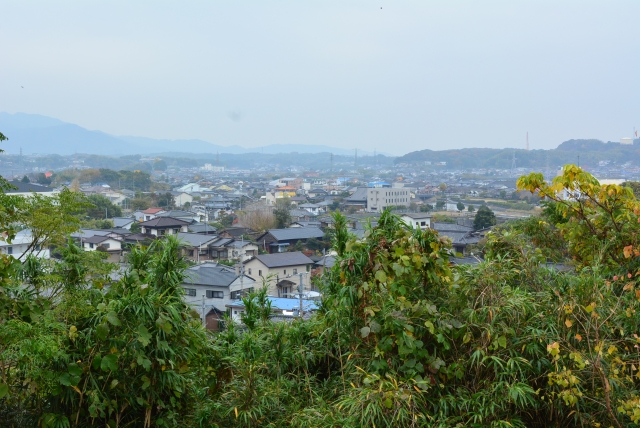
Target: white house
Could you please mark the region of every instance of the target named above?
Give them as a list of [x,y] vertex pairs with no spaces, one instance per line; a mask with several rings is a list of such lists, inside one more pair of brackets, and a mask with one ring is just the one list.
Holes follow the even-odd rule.
[[0,238],[0,253],[10,255],[17,259],[24,261],[24,260],[30,253],[37,257],[48,259],[50,256],[50,252],[48,248],[42,248],[38,245],[32,245],[33,241],[33,237],[30,230],[23,230],[18,232],[12,242],[10,243]]
[[255,278],[259,281],[264,281],[264,285],[268,287],[268,294],[273,296],[282,297],[288,297],[297,291],[300,283],[300,279],[302,279],[303,290],[311,290],[310,273],[313,263],[311,259],[300,252],[287,252],[285,253],[279,253],[258,255],[250,259],[243,262],[245,274]]
[[411,226],[415,229],[420,229],[424,230],[425,229],[431,228],[431,216],[426,213],[406,213],[401,215],[401,220],[406,224]]

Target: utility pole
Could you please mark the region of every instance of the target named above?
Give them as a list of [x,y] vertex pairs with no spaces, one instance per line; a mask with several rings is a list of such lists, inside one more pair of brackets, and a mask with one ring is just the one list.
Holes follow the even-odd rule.
[[304,288],[303,287],[303,273],[300,273],[299,276],[299,316],[302,320],[303,308],[303,301],[302,296]]
[[203,327],[207,328],[206,327],[205,309],[205,294],[203,294],[202,297],[202,306],[201,310],[202,312],[202,317]]

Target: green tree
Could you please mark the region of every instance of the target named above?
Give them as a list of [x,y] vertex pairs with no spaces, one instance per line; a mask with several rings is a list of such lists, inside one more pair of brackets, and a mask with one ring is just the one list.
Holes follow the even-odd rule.
[[465,205],[461,202],[458,202],[456,206],[458,211],[460,212],[464,210],[465,209]]
[[37,176],[37,183],[40,184],[45,185],[49,185],[51,184],[53,180],[53,176],[48,178],[45,174],[46,173],[39,173]]
[[273,211],[273,214],[275,218],[277,228],[284,228],[288,227],[291,222],[291,210],[292,206],[291,202],[289,198],[281,198],[276,200],[276,205]]
[[30,180],[28,176],[26,175],[25,174],[21,180],[22,183],[30,183]]
[[442,200],[440,200],[436,202],[436,209],[439,210],[443,210],[445,208],[446,202]]
[[93,219],[102,219],[122,216],[122,209],[118,206],[112,203],[109,199],[102,195],[97,194],[87,196],[87,201],[93,205],[86,210],[86,215]]
[[477,230],[486,228],[492,226],[496,224],[496,218],[494,213],[487,205],[483,205],[479,207],[474,218],[473,228]]
[[153,170],[158,171],[166,171],[167,167],[167,165],[165,161],[163,160],[156,160],[153,165]]
[[158,195],[157,200],[157,206],[160,207],[167,209],[171,209],[175,207],[175,200],[172,194],[168,192],[161,194]]
[[475,209],[474,205],[469,204],[467,208],[468,210],[468,212],[474,212],[475,210]]
[[422,204],[424,205],[420,205],[420,212],[429,212],[433,210],[434,209],[433,205],[429,204]]

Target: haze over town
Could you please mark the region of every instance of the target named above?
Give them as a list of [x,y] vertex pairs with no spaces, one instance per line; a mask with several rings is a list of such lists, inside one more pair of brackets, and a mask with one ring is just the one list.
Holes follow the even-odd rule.
[[640,81],[636,78],[640,63],[640,43],[636,25],[640,4],[635,1],[597,2],[573,1],[501,2],[370,2],[201,2],[193,3],[111,2],[105,3],[6,1],[2,6],[0,37],[3,41],[0,112],[40,114],[117,136],[128,135],[162,139],[201,139],[220,146],[260,147],[276,144],[309,144],[400,155],[417,150],[474,147],[525,147],[525,135],[529,131],[531,148],[555,148],[565,140],[586,138],[614,141],[633,136],[640,114]]

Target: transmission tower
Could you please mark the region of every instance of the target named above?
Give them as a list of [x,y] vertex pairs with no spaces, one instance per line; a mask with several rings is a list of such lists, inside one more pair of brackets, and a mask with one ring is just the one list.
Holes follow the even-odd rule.
[[511,166],[511,177],[513,177],[516,169],[516,150],[514,149],[512,161]]

